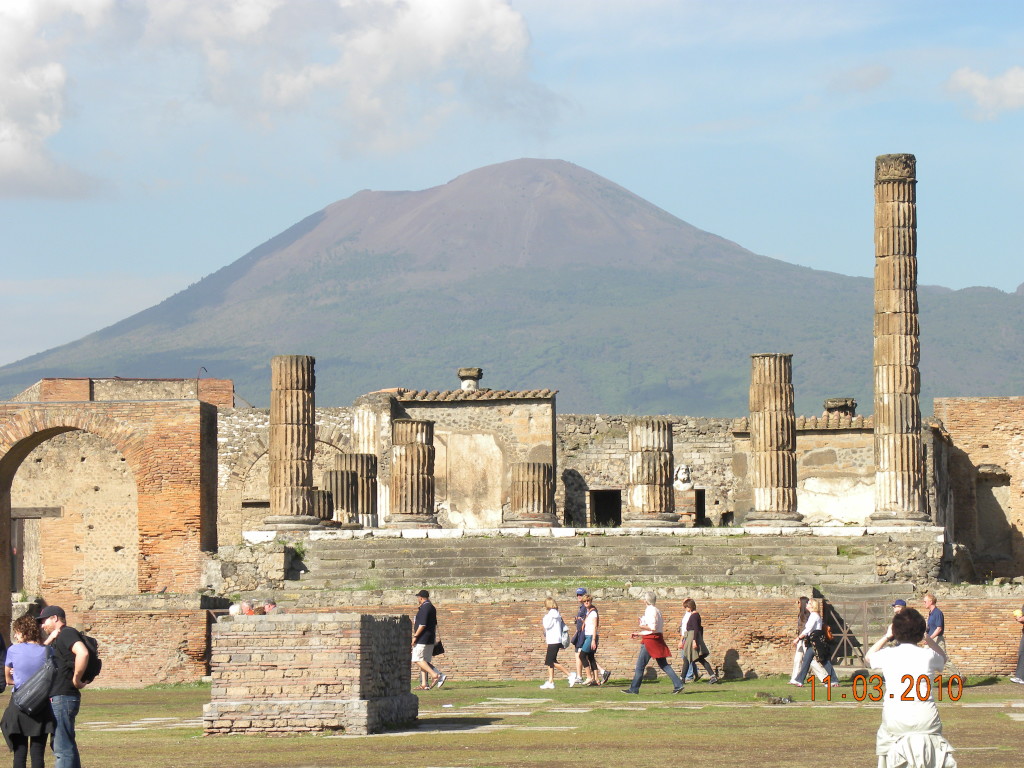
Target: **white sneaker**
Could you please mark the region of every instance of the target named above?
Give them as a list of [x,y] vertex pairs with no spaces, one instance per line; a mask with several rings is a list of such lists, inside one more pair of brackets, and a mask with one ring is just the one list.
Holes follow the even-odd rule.
[[555,687],[554,683],[550,681],[546,682],[539,686],[542,689],[554,689]]
[[1014,683],[1020,684],[1024,684],[1024,679],[1019,678],[1014,676],[1010,678],[1010,681]]
[[569,673],[568,680],[568,684],[570,688],[574,686],[578,680],[578,676],[574,673]]

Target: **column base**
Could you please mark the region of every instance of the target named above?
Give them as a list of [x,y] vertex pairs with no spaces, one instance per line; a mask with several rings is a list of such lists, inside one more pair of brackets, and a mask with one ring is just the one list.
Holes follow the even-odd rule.
[[499,527],[504,528],[546,528],[561,527],[553,516],[549,518],[509,519],[503,520]]
[[627,515],[622,517],[622,527],[684,527],[684,523],[680,522],[680,515],[675,513],[655,513],[635,517],[631,517]]
[[271,515],[263,519],[263,530],[308,530],[321,524],[323,521],[314,516],[308,515]]
[[439,529],[442,527],[437,521],[436,516],[432,515],[424,515],[394,514],[389,517],[385,527],[393,529]]
[[876,511],[867,518],[870,525],[885,526],[916,526],[931,525],[932,522],[929,516],[924,514],[918,514],[914,516],[907,516],[897,512],[885,511]]
[[759,511],[752,511],[743,519],[743,526],[790,527],[802,527],[806,526],[802,515],[794,512]]

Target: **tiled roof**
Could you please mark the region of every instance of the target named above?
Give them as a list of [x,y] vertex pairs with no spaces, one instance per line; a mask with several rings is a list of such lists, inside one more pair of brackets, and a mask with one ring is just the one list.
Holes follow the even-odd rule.
[[[796,416],[796,430],[829,430],[852,429],[873,429],[873,416],[851,416],[840,414],[831,414],[827,416],[815,417]],[[742,417],[734,420],[732,426],[732,432],[745,432],[749,431],[748,417]]]
[[503,400],[514,399],[548,399],[553,397],[558,391],[549,389],[527,390],[501,390],[481,389],[470,391],[460,389],[443,391],[411,390],[399,389],[395,398],[400,401],[418,401],[423,402],[444,401],[442,402]]

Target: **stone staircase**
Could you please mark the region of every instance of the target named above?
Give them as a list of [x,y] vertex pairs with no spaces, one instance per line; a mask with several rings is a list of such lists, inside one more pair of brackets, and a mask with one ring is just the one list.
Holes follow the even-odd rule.
[[424,587],[477,586],[487,588],[584,579],[638,585],[868,585],[876,583],[874,546],[865,539],[810,536],[700,536],[645,535],[634,536],[578,535],[570,537],[480,536],[453,539],[403,538],[324,539],[307,541],[302,561],[306,569],[286,585],[289,590],[406,589]]

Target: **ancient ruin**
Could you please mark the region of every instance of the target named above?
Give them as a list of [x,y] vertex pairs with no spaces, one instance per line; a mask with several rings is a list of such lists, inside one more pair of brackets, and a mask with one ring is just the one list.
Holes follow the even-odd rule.
[[[349,406],[316,407],[314,358],[300,354],[273,358],[267,375],[270,409],[236,407],[230,380],[44,379],[0,408],[0,529],[10,540],[14,567],[0,570],[0,588],[62,605],[105,644],[106,684],[134,685],[194,679],[212,669],[217,692],[207,728],[232,730],[245,698],[221,690],[236,672],[220,653],[259,621],[217,622],[230,596],[273,594],[301,620],[309,612],[378,617],[411,613],[414,590],[437,589],[442,621],[458,651],[453,670],[494,679],[511,674],[483,628],[504,620],[533,626],[538,601],[589,574],[602,579],[602,622],[634,622],[637,591],[654,584],[670,600],[713,598],[715,647],[734,654],[732,674],[772,672],[788,664],[793,596],[817,590],[826,596],[851,637],[865,639],[878,630],[877,605],[949,582],[1024,579],[1023,398],[937,398],[932,419],[921,420],[916,276],[915,165],[910,155],[885,155],[876,162],[875,414],[859,415],[851,398],[828,397],[821,416],[795,415],[791,357],[783,354],[752,355],[749,412],[734,419],[556,413],[557,391],[486,389],[481,367],[458,368],[450,390],[390,388],[364,394]],[[336,727],[363,690],[312,692],[280,680],[282,699],[303,704],[309,727]],[[957,642],[972,643],[1019,594],[995,592],[949,594],[959,610]],[[634,645],[611,636],[601,655],[625,666],[635,654]],[[987,674],[1006,662],[998,648],[968,661]],[[289,706],[261,710],[258,729],[275,730]],[[507,640],[515,658],[528,656],[535,639],[524,634]],[[272,655],[275,634],[299,625],[258,624]],[[758,642],[742,631],[752,610],[760,611]],[[405,676],[391,687],[402,688],[395,710],[407,716]]]
[[875,228],[874,403],[875,413],[874,430],[876,473],[875,489],[876,507],[872,519],[878,522],[920,524],[928,519],[924,506],[924,480],[919,399],[920,387],[920,353],[917,290],[916,158],[908,154],[880,155],[875,162]]

